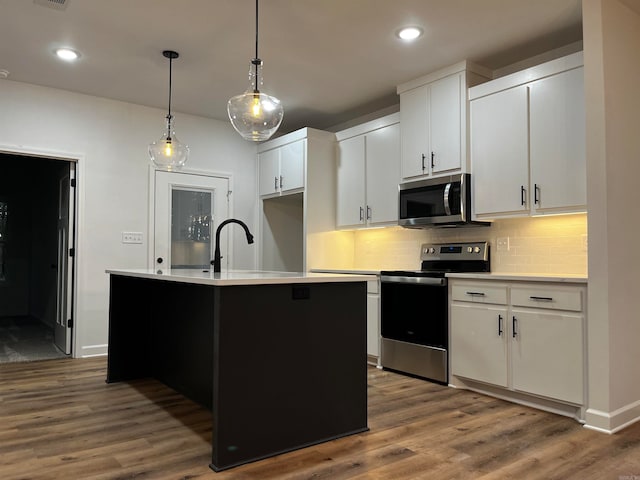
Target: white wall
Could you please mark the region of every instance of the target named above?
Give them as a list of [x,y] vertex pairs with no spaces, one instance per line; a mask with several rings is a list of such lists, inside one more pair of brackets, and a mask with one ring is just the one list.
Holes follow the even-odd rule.
[[[148,194],[149,164],[146,145],[162,136],[166,111],[58,90],[3,80],[0,84],[0,104],[2,108],[0,119],[0,151],[12,151],[49,156],[78,158],[79,193],[76,320],[74,356],[83,356],[106,353],[108,330],[108,275],[104,273],[106,268],[146,268],[148,255]],[[233,216],[244,220],[253,231],[257,230],[256,195],[256,146],[242,139],[227,122],[176,113],[176,130],[178,137],[192,149],[187,168],[232,174]],[[234,268],[256,269],[255,248],[247,247],[245,237],[234,231]],[[126,245],[121,243],[121,231],[139,231],[145,233],[144,245]]]
[[637,210],[640,199],[638,180],[640,176],[640,140],[637,117],[640,110],[638,83],[640,76],[640,58],[637,53],[640,42],[640,0],[583,0],[584,51],[587,127],[588,228],[589,236],[589,301],[588,305],[589,385],[589,407],[586,417],[588,427],[612,432],[640,418],[640,384],[639,377],[640,355],[640,316],[637,297],[640,290],[640,253],[636,247],[640,232]]

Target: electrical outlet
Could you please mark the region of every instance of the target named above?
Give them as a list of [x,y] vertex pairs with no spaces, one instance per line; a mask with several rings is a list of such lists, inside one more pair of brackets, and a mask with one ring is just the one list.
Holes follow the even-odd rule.
[[509,251],[509,237],[500,237],[498,238],[497,239],[497,251],[506,252],[504,251]]
[[122,243],[125,244],[142,244],[143,242],[143,233],[141,232],[122,232]]

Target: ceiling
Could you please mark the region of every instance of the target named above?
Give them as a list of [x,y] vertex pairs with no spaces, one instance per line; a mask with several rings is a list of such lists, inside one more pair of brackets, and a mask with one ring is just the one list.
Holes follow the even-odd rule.
[[[494,70],[582,39],[581,0],[264,0],[260,3],[259,32],[259,54],[264,62],[264,91],[279,98],[285,106],[285,116],[280,132],[288,132],[306,126],[325,129],[398,103],[395,86],[467,58]],[[177,50],[181,56],[173,62],[173,87],[172,110],[179,125],[179,112],[226,120],[226,100],[247,89],[249,65],[255,51],[255,1],[249,0],[0,0],[0,68],[9,72],[8,79],[167,109],[169,61],[160,53],[166,49]],[[402,42],[394,35],[398,28],[409,24],[423,27],[425,34],[412,44]],[[51,53],[58,46],[69,46],[81,52],[81,58],[73,63],[61,62]]]

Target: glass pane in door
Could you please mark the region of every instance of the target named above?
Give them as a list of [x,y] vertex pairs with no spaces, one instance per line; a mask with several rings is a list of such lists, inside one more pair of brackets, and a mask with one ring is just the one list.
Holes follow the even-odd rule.
[[192,269],[209,268],[212,257],[211,236],[212,214],[212,192],[173,188],[171,200],[171,268],[187,268]]

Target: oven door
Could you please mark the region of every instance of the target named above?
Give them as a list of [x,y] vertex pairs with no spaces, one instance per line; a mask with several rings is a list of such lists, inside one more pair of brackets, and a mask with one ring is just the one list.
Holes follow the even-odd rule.
[[448,342],[448,298],[446,278],[383,276],[381,278],[381,337],[416,344],[446,349]]
[[448,297],[447,282],[445,278],[403,277],[381,275],[381,367],[446,384],[448,380]]

